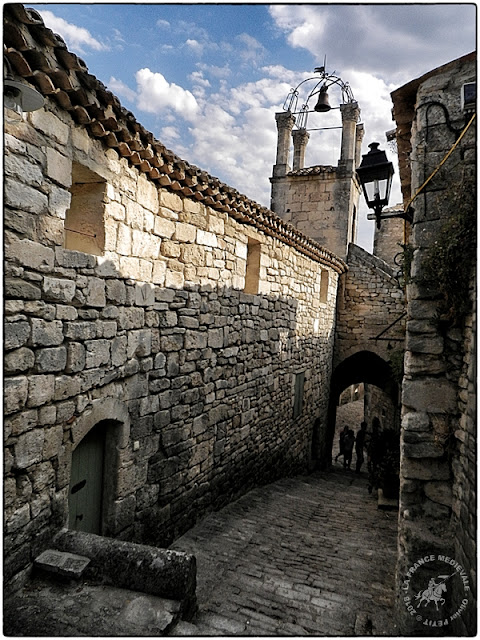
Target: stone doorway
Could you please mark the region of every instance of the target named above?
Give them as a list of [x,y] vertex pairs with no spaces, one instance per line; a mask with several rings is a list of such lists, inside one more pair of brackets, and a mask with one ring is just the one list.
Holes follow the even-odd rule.
[[97,534],[101,534],[102,526],[103,495],[104,485],[105,439],[105,431],[100,423],[86,435],[73,452],[72,459],[69,493],[69,528],[78,531]]

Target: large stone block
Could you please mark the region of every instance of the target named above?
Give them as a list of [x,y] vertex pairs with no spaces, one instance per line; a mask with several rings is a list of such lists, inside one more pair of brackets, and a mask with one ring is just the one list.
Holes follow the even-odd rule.
[[28,378],[28,395],[27,406],[32,407],[40,406],[49,402],[53,399],[55,386],[54,383],[54,375],[33,375]]
[[454,385],[445,380],[433,379],[413,380],[405,380],[403,385],[402,394],[402,403],[407,407],[414,410],[432,413],[455,412],[456,408],[456,391]]
[[26,371],[34,365],[35,357],[33,351],[25,347],[20,348],[8,353],[4,356],[4,372],[7,374],[12,375]]
[[86,359],[85,368],[89,369],[99,367],[108,364],[110,360],[110,341],[102,339],[96,339],[98,340],[87,341],[85,342],[86,352]]
[[4,155],[4,173],[8,176],[35,187],[41,186],[43,182],[43,175],[41,169],[38,165],[31,162],[26,158],[21,156],[10,154]]
[[72,183],[72,160],[50,147],[47,147],[47,176],[55,182],[65,187],[71,187]]
[[[58,142],[62,145],[66,145],[68,141],[70,132],[70,128],[64,123],[54,114],[51,112],[42,109],[32,112],[30,116],[32,121],[33,126]],[[74,131],[78,131],[75,127]]]
[[176,223],[172,221],[156,215],[154,223],[154,233],[164,238],[169,239],[173,237],[175,230]]
[[13,259],[21,265],[29,268],[36,269],[43,267],[53,268],[54,262],[54,253],[53,249],[27,239],[13,241],[11,244],[6,243],[5,254],[8,259]]
[[41,298],[41,292],[40,288],[29,282],[20,278],[6,278],[4,282],[4,294],[6,298],[25,300],[37,300]]
[[58,347],[41,349],[36,351],[36,362],[38,373],[46,373],[60,371],[66,368],[67,360],[67,349],[63,346]]
[[63,323],[57,320],[51,321],[47,321],[33,317],[32,322],[32,330],[31,341],[34,346],[55,346],[60,345],[63,341]]
[[4,411],[6,415],[18,411],[24,407],[27,400],[28,392],[28,379],[24,376],[19,376],[21,377],[7,378],[4,383]]
[[72,280],[48,277],[46,276],[43,282],[43,287],[44,297],[46,300],[64,303],[68,303],[73,300],[75,293],[75,282]]
[[137,202],[154,213],[158,211],[159,203],[157,187],[142,174],[138,176],[136,198]]
[[99,278],[90,277],[88,281],[86,296],[86,302],[88,306],[99,307],[103,307],[106,305],[105,288],[105,281]]
[[215,249],[218,245],[218,241],[217,236],[213,233],[198,229],[197,232],[197,243],[200,245],[204,245]]
[[14,448],[15,467],[19,469],[27,468],[34,464],[42,461],[42,456],[44,440],[44,433],[43,429],[35,429],[19,436],[18,441]]
[[5,323],[4,334],[4,346],[6,350],[15,349],[25,344],[29,338],[31,330],[30,325],[27,321],[20,321],[16,322],[9,322]]

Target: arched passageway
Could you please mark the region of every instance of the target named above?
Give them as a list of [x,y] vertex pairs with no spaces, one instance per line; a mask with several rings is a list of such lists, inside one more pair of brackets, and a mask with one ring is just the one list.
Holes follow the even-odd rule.
[[325,442],[325,453],[320,463],[323,468],[331,466],[332,460],[332,449],[335,433],[336,413],[340,395],[345,389],[351,385],[362,383],[376,387],[387,396],[393,405],[395,414],[394,421],[396,427],[399,420],[399,399],[398,386],[393,377],[391,368],[388,362],[375,353],[367,350],[358,352],[347,358],[337,366],[332,375],[329,402],[326,437]]

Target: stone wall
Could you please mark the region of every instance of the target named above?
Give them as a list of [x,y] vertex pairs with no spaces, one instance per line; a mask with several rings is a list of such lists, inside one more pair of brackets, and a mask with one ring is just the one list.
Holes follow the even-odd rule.
[[[385,218],[381,223],[381,228],[375,230],[373,250],[373,254],[383,260],[391,266],[395,273],[399,273],[401,265],[398,254],[402,252],[401,244],[405,244],[404,235],[405,235],[404,228],[405,222],[400,218]],[[403,209],[402,205],[384,209],[384,212],[395,212]]]
[[[411,164],[402,170],[410,173],[401,181],[411,185],[411,195],[423,184],[458,140],[457,145],[440,170],[413,201],[414,215],[411,240],[414,250],[412,281],[407,287],[408,309],[405,368],[402,399],[401,486],[399,518],[398,609],[402,632],[408,635],[475,635],[475,609],[476,561],[475,534],[475,438],[474,434],[475,374],[474,318],[472,313],[455,320],[446,316],[439,284],[428,269],[428,257],[435,246],[439,252],[441,234],[445,224],[455,219],[468,194],[474,194],[475,152],[475,130],[472,126],[461,139],[461,133],[470,117],[462,111],[461,92],[463,83],[475,80],[475,56],[471,54],[438,69],[392,93],[395,109],[395,117],[400,124],[402,141],[409,139]],[[403,584],[407,573],[417,560],[427,556],[446,556],[460,564],[464,578],[454,573],[446,592],[440,615],[448,621],[448,628],[426,627],[406,610],[404,599],[445,571],[445,562],[433,562],[416,574],[417,583]],[[473,283],[464,298],[473,302],[475,296]],[[462,194],[459,201],[455,195],[458,184]],[[461,277],[468,283],[470,274],[464,272]],[[407,137],[408,117],[412,123]]]
[[[335,253],[345,260],[349,242],[355,242],[353,218],[357,211],[360,189],[351,172],[347,172],[344,167],[323,167],[318,166],[290,172],[284,179],[272,178],[277,201],[282,201],[277,211],[283,220],[292,224],[298,229]],[[280,189],[282,189],[282,197],[280,197]]]
[[[343,263],[325,250],[312,260],[312,243],[305,238],[302,252],[278,238],[292,233],[271,216],[269,233],[264,222],[245,224],[195,198],[156,185],[117,152],[106,147],[50,100],[45,108],[15,122],[6,121],[5,196],[5,577],[23,577],[35,557],[67,521],[72,453],[90,429],[99,424],[105,427],[109,449],[102,526],[102,534],[164,547],[210,509],[219,507],[255,485],[306,469],[311,455],[313,423],[325,423],[333,346],[337,282]],[[63,248],[67,213],[72,207],[72,178],[86,173],[95,176],[97,217],[104,229],[102,256]],[[257,294],[243,293],[250,243],[261,244]],[[305,372],[301,414],[293,420],[296,374]]]
[[[395,349],[403,348],[403,341],[405,322],[400,316],[404,313],[404,293],[395,277],[392,268],[382,260],[368,253],[356,245],[350,243],[348,258],[349,271],[342,278],[343,295],[339,296],[337,312],[337,324],[334,363],[335,367],[352,355],[360,351],[370,351],[376,353],[387,362],[389,358],[388,344]],[[387,328],[398,320],[390,329]]]

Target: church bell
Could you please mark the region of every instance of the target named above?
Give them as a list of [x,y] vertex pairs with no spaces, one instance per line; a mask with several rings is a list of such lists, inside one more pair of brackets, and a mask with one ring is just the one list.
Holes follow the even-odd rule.
[[313,109],[317,112],[325,112],[330,111],[331,107],[329,103],[328,93],[328,89],[324,84],[320,90],[318,99],[317,103]]

